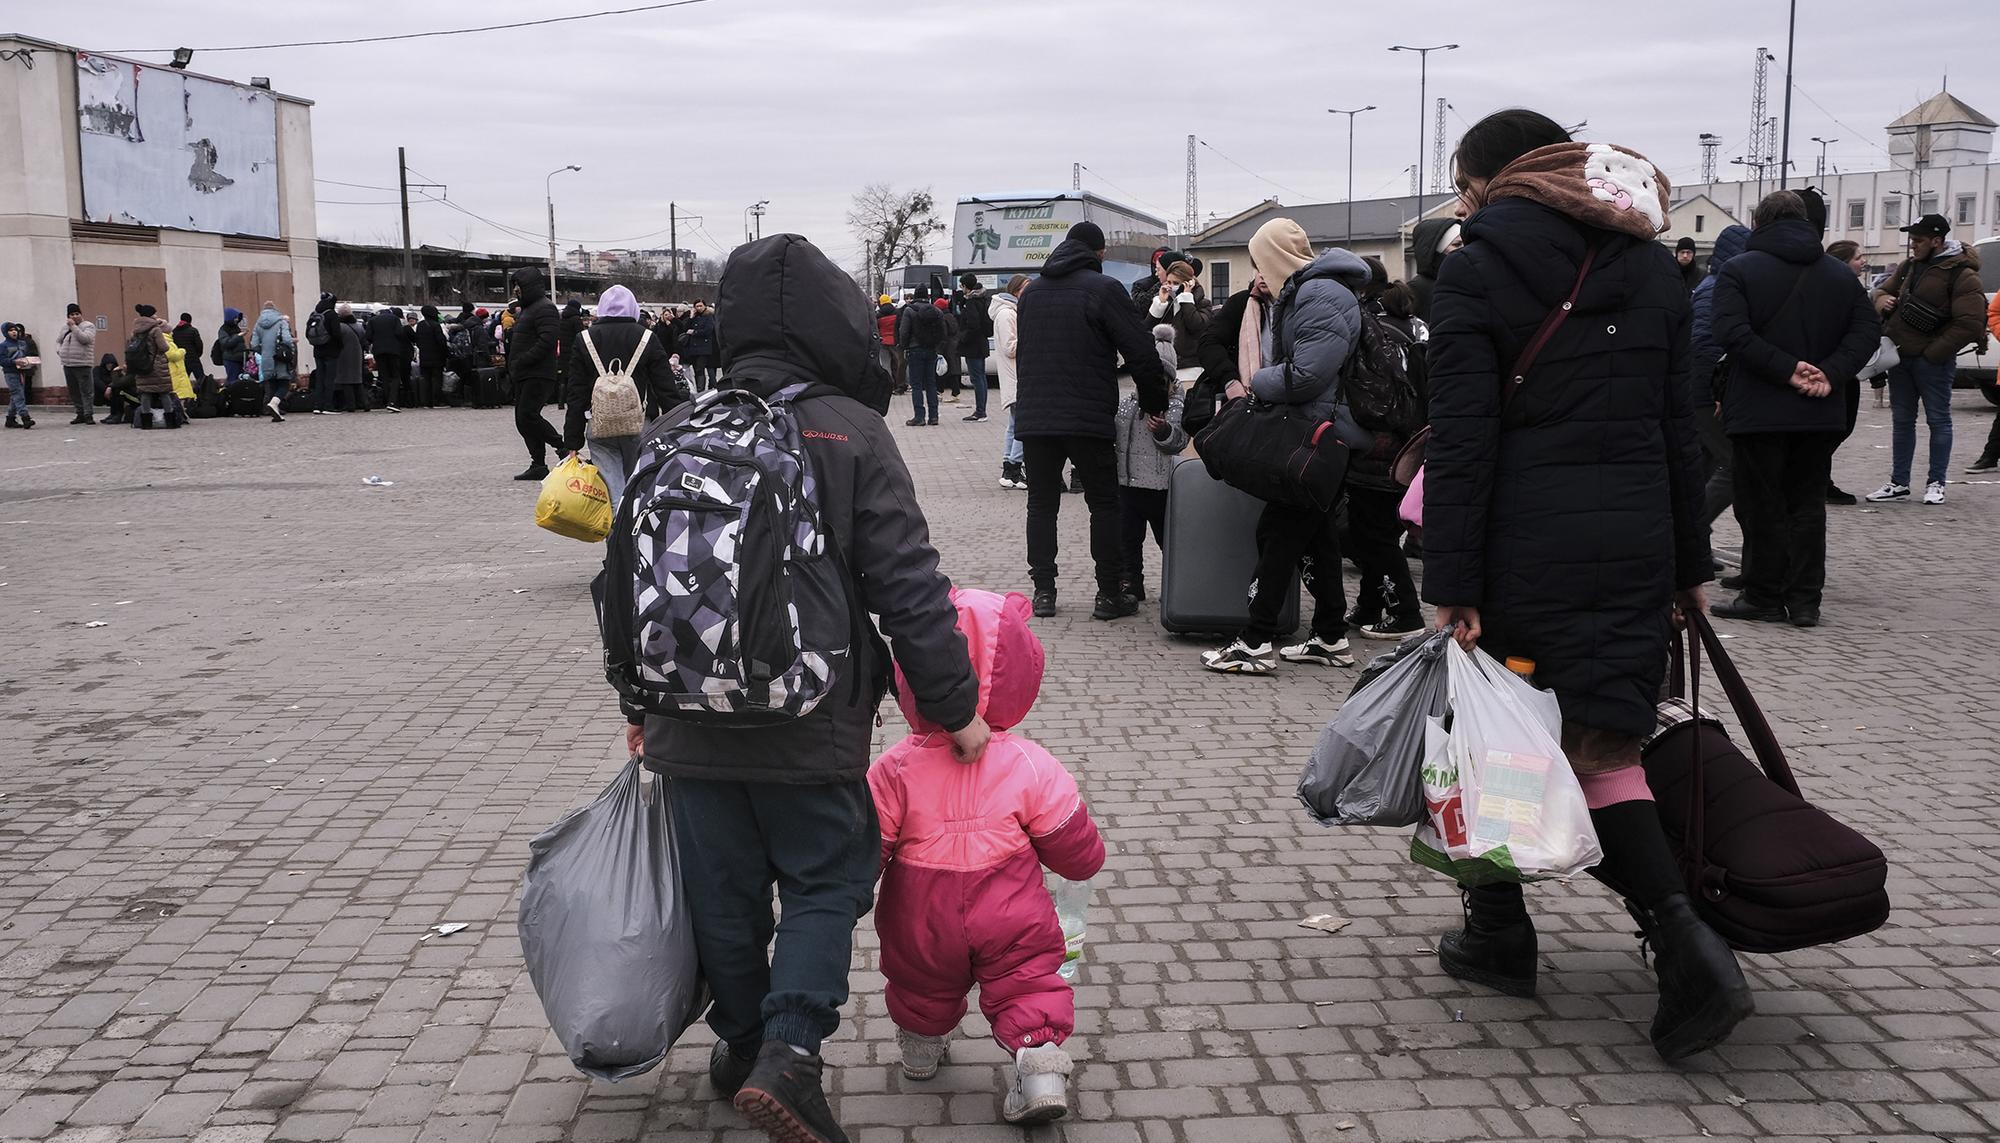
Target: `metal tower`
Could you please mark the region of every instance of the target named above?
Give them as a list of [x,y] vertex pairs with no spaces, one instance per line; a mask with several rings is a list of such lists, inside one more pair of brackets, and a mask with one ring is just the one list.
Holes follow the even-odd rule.
[[1072,164],[1072,190],[1081,190],[1081,172],[1082,166],[1080,162]]
[[1445,192],[1452,184],[1447,166],[1446,137],[1446,116],[1448,105],[1446,98],[1441,96],[1436,99],[1435,120],[1430,191],[1435,194]]
[[1751,108],[1752,126],[1746,154],[1757,173],[1758,195],[1761,200],[1768,152],[1774,149],[1775,133],[1767,124],[1768,64],[1774,58],[1765,47],[1758,47],[1756,51]]
[[1412,196],[1418,196],[1421,191],[1420,173],[1417,165],[1413,164],[1406,168],[1410,178],[1410,192]]
[[1183,222],[1184,235],[1190,237],[1200,230],[1200,219],[1198,207],[1197,174],[1197,137],[1190,133],[1187,138],[1185,189],[1185,212]]
[[1704,184],[1713,184],[1717,177],[1717,158],[1721,137],[1711,133],[1704,132],[1699,136],[1702,153],[1701,179]]

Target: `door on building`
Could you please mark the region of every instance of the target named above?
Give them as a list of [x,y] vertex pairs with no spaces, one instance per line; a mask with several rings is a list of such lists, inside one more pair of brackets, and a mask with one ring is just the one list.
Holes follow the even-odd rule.
[[97,342],[99,357],[108,352],[121,358],[136,315],[133,307],[140,303],[150,304],[170,321],[171,309],[167,299],[165,272],[162,268],[78,265],[76,269],[77,299],[85,318],[100,326]]
[[239,309],[244,314],[243,331],[247,336],[254,324],[263,302],[269,300],[276,303],[281,313],[288,313],[292,305],[293,278],[291,272],[253,271],[225,271],[221,275],[223,306]]

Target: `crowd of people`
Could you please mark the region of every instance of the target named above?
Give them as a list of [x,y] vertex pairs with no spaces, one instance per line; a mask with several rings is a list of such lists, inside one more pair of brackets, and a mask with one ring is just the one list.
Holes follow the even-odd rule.
[[[845,1139],[824,1093],[819,1049],[845,1003],[854,924],[880,892],[883,973],[907,1078],[935,1075],[973,986],[1011,1063],[1003,1116],[1037,1122],[1063,1113],[1073,1001],[1058,975],[1062,936],[1037,867],[1076,877],[1101,863],[1102,846],[1062,765],[1011,732],[1032,704],[1043,657],[1026,620],[1058,613],[1057,514],[1072,485],[1088,511],[1096,620],[1131,616],[1145,592],[1145,539],[1161,537],[1169,475],[1199,428],[1236,400],[1296,406],[1346,446],[1351,461],[1340,505],[1327,511],[1272,501],[1262,509],[1247,625],[1201,664],[1226,674],[1269,674],[1280,661],[1352,667],[1349,632],[1394,639],[1434,624],[1466,647],[1527,659],[1561,706],[1561,746],[1581,785],[1605,856],[1592,872],[1625,898],[1651,949],[1659,996],[1650,1039],[1664,1059],[1681,1059],[1720,1044],[1755,1005],[1734,953],[1691,902],[1639,764],[1680,618],[1707,609],[1717,498],[1734,505],[1745,536],[1739,595],[1716,613],[1811,627],[1819,621],[1832,455],[1853,427],[1860,382],[1877,362],[1897,414],[1891,483],[1871,500],[1906,497],[1915,406],[1945,406],[1954,356],[1991,316],[1942,218],[1912,224],[1912,259],[1872,293],[1855,274],[1853,250],[1827,251],[1815,196],[1782,190],[1760,201],[1751,227],[1724,233],[1709,267],[1663,243],[1669,183],[1642,155],[1576,140],[1547,116],[1511,109],[1470,127],[1454,156],[1458,215],[1417,226],[1417,277],[1398,283],[1379,262],[1313,243],[1291,219],[1272,219],[1250,241],[1253,281],[1217,304],[1201,294],[1197,260],[1168,248],[1130,289],[1102,273],[1106,236],[1088,221],[1072,227],[1036,277],[856,305],[841,273],[796,235],[750,244],[733,259],[721,285],[723,382],[768,397],[810,372],[818,387],[795,401],[806,453],[827,473],[820,503],[861,601],[887,639],[857,643],[853,668],[875,684],[759,737],[628,709],[628,745],[669,783],[700,957],[713,986],[711,1083],[776,1139]],[[895,440],[880,425],[896,393],[909,393],[911,430],[938,425],[940,395],[960,375],[974,388],[978,422],[996,378],[1006,412],[1001,485],[1024,488],[1028,599],[955,589],[945,577]],[[1464,888],[1465,922],[1438,942],[1444,972],[1512,995],[1534,995],[1539,966],[1535,928],[1519,883]],[[892,674],[913,734],[869,765],[868,730]],[[1315,607],[1300,641],[1279,646],[1279,600],[1300,573]],[[1423,482],[1415,510],[1391,461],[1425,427]],[[937,817],[938,782],[976,762],[976,775],[947,822]],[[1941,498],[1950,433],[1933,411],[1932,473]],[[1349,557],[1361,571],[1362,594],[1348,610],[1341,568]],[[1018,862],[1020,873],[981,881],[987,861]],[[972,910],[959,877],[984,886]]]

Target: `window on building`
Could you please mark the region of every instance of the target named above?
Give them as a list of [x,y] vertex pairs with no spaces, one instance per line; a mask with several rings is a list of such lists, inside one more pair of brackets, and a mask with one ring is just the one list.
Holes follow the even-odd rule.
[[1903,199],[1899,197],[1889,197],[1882,200],[1881,221],[1882,229],[1891,230],[1898,228],[1902,225],[1902,215]]
[[1219,260],[1211,263],[1211,281],[1209,297],[1216,300],[1226,299],[1231,293],[1230,263]]
[[1695,217],[1694,232],[1698,234],[1704,232],[1705,226],[1705,215],[1698,213]]
[[1960,225],[1970,225],[1975,222],[1976,210],[1976,196],[1969,194],[1957,196],[1956,203],[1955,222]]
[[1850,200],[1847,205],[1848,216],[1846,229],[1856,231],[1865,229],[1866,200]]
[[1939,196],[1933,192],[1920,194],[1918,202],[1918,215],[1937,213],[1939,208]]

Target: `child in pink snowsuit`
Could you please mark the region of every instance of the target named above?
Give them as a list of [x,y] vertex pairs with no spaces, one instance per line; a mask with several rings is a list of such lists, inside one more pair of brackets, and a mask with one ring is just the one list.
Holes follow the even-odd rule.
[[897,688],[913,733],[875,760],[868,775],[880,821],[884,871],[876,910],[887,1005],[898,1030],[906,1077],[931,1079],[946,1056],[946,1039],[967,1012],[967,995],[975,983],[996,1041],[1014,1057],[1014,1073],[1002,1114],[1011,1123],[1045,1122],[1066,1114],[1070,1059],[1060,1046],[1074,1029],[1074,999],[1060,972],[1065,938],[1041,874],[1043,865],[1070,881],[1086,880],[1102,869],[1105,849],[1070,773],[1041,746],[1007,732],[1027,715],[1038,693],[1044,666],[1044,649],[1029,628],[1030,603],[1023,595],[961,590],[953,598],[980,685],[979,710],[994,732],[982,759],[967,766],[954,757],[950,736],[917,715],[907,687]]

